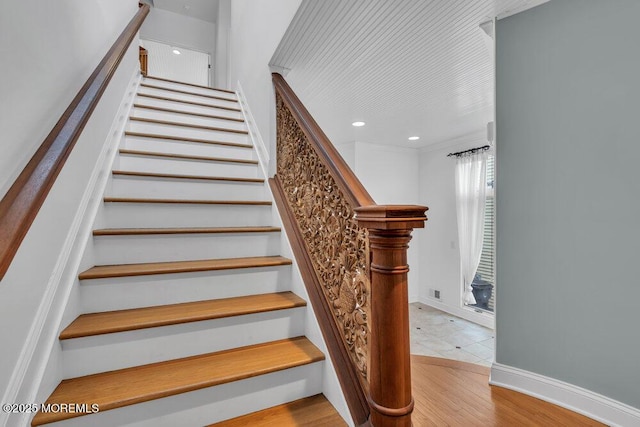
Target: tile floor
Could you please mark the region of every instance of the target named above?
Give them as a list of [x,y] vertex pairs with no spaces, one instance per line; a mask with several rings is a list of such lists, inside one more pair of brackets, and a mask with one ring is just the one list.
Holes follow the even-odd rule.
[[491,366],[494,355],[494,331],[450,314],[420,303],[411,303],[410,308],[410,322],[411,354],[439,357],[473,363],[485,366]]

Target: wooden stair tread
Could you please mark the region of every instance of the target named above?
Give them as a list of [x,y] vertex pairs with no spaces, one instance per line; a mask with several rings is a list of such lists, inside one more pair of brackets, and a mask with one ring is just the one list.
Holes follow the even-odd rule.
[[179,114],[187,115],[206,118],[239,122],[244,122],[244,118],[234,118],[222,116],[206,114],[166,108],[134,103],[133,108],[146,109],[163,112]]
[[210,126],[195,124],[162,120],[148,118],[134,117],[136,116],[128,118],[132,121],[136,121],[148,123],[158,124],[172,126],[185,127],[213,131],[225,132],[241,134],[248,134],[248,130],[241,130]]
[[145,75],[145,80],[147,79],[151,79],[185,85],[195,87],[216,91],[227,92],[225,93],[235,94],[235,92],[230,90],[210,87],[201,85],[174,80],[147,75],[146,77]]
[[172,102],[198,106],[225,110],[237,112],[241,112],[241,109],[237,108],[221,106],[212,104],[203,103],[191,101],[182,100],[174,98],[166,97],[159,96],[141,93],[137,93],[137,96]]
[[164,139],[178,141],[198,143],[208,144],[229,146],[243,148],[247,148],[251,149],[254,147],[250,144],[247,144],[230,142],[213,140],[208,140],[196,138],[192,138],[172,135],[156,134],[145,133],[129,131],[125,131],[125,136],[133,136],[138,137],[160,139]]
[[206,98],[227,101],[233,102],[237,102],[237,100],[232,98],[224,97],[220,96],[203,94],[195,92],[189,91],[184,91],[179,89],[169,88],[161,86],[154,85],[146,83],[141,83],[140,86],[141,87],[152,89],[162,90],[193,96],[198,96]]
[[108,236],[131,235],[147,235],[170,234],[207,234],[230,233],[259,233],[280,232],[282,228],[267,226],[250,226],[248,227],[205,227],[183,228],[124,228],[98,229],[93,231],[93,236]]
[[208,427],[243,427],[247,426],[256,427],[336,427],[347,426],[346,423],[323,394],[317,395],[305,398],[228,420],[209,425]]
[[292,260],[279,256],[269,256],[265,257],[252,257],[221,259],[213,259],[203,260],[129,264],[113,265],[95,266],[79,274],[79,280],[90,279],[123,277],[147,275],[191,272],[210,271],[233,269],[267,267],[287,265],[291,264]]
[[174,304],[96,313],[84,314],[75,319],[59,336],[61,340],[128,331],[207,320],[271,311],[281,310],[305,306],[306,302],[291,292],[276,293],[245,296]]
[[201,204],[224,205],[242,205],[269,206],[273,203],[270,201],[258,201],[236,200],[211,200],[189,199],[163,199],[147,198],[125,197],[106,197],[102,200],[107,203],[147,203],[170,204]]
[[158,178],[181,179],[206,180],[221,181],[243,182],[246,183],[264,183],[264,179],[256,178],[245,178],[225,177],[221,177],[197,175],[167,174],[163,173],[145,172],[131,171],[116,170],[112,171],[113,175],[131,176],[140,177],[153,177]]
[[[63,380],[47,400],[47,404],[65,403],[72,402],[76,404],[98,404],[101,412],[108,410],[200,389],[312,363],[324,360],[324,355],[310,341],[303,337],[298,337],[235,349],[119,370],[70,379]],[[79,416],[83,414],[62,412],[37,413],[32,422],[33,426],[45,424]]]
[[258,160],[238,159],[226,158],[203,156],[169,153],[157,152],[142,150],[119,149],[119,154],[149,156],[158,157],[191,160],[208,161],[217,162],[236,163],[245,164],[258,165]]

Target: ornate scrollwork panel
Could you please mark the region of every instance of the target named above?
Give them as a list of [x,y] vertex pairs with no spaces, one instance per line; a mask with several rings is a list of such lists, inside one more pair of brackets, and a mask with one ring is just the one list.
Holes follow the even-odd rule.
[[368,339],[369,335],[368,318],[370,292],[368,231],[358,226],[354,218],[355,212],[340,189],[282,99],[277,94],[277,173],[286,195],[287,201],[294,214],[304,238],[315,272],[323,288],[324,295],[340,330],[353,362],[364,380],[368,378]]

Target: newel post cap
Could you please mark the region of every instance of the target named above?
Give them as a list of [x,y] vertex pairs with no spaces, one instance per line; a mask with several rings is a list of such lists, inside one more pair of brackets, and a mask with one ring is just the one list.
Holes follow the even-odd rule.
[[355,219],[361,227],[371,229],[394,230],[402,229],[425,228],[426,214],[428,207],[417,205],[373,205],[355,208],[356,215]]

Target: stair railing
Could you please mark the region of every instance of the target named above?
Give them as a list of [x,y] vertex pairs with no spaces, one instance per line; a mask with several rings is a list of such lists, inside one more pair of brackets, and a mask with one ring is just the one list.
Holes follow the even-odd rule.
[[148,13],[151,8],[146,4],[140,4],[140,8],[83,86],[5,195],[0,203],[0,280],[2,280],[31,225],[97,104]]
[[408,304],[408,278],[407,251],[412,229],[424,227],[426,207],[410,205],[377,205],[281,75],[274,73],[273,78],[276,94],[277,136],[277,171],[270,183],[297,261],[354,421],[358,425],[370,425],[376,427],[410,427],[413,402],[411,389]]

